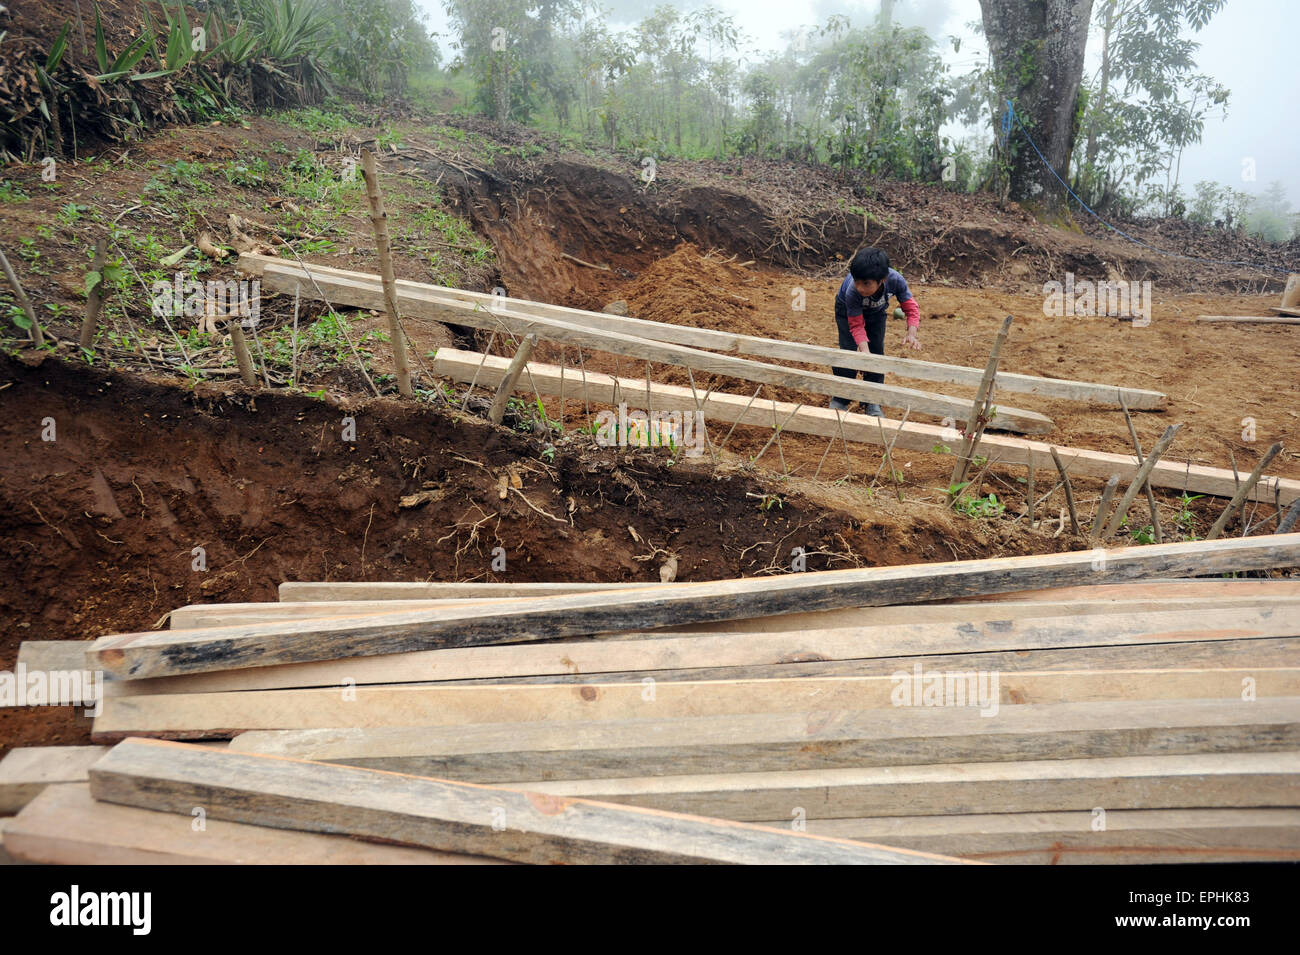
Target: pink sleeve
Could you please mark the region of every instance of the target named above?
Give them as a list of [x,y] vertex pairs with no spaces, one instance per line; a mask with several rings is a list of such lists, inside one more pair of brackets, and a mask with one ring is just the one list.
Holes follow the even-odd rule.
[[902,308],[906,317],[906,323],[909,328],[919,328],[920,318],[919,308],[914,298],[912,298],[902,303]]
[[848,316],[848,324],[850,332],[856,344],[860,346],[868,340],[865,328],[864,318],[862,314]]

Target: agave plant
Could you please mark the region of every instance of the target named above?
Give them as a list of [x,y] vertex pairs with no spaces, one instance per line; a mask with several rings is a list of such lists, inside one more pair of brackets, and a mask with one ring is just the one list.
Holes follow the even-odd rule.
[[94,78],[100,82],[110,82],[131,75],[135,68],[148,53],[153,43],[152,31],[147,31],[135,40],[115,58],[110,59],[103,27],[99,3],[94,4],[95,20],[95,54],[100,73]]

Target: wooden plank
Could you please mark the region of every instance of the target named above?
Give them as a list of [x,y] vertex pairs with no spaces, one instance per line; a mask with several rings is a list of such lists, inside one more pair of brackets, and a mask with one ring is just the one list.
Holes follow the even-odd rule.
[[[563,307],[513,298],[506,300],[512,310],[540,317],[682,345],[737,354],[895,374],[906,378],[977,387],[982,377],[982,369],[903,358],[851,352],[827,347],[653,321]],[[1122,392],[1131,409],[1152,409],[1164,407],[1165,395],[1154,391],[999,371],[995,382],[999,392],[1025,393],[1072,400],[1088,401],[1119,408],[1118,394]],[[399,289],[409,293],[429,292],[465,305],[491,308],[502,307],[500,299],[492,295],[398,280]],[[372,275],[312,264],[297,269],[297,275],[318,274],[372,284],[379,280]],[[268,256],[245,255],[239,258],[239,267],[247,273],[261,275],[269,264],[294,272],[294,264]],[[459,322],[458,318],[448,314],[447,321]]]
[[1294,317],[1283,314],[1275,316],[1248,316],[1226,315],[1199,315],[1197,320],[1203,322],[1232,323],[1259,324],[1278,324],[1287,325],[1300,324],[1300,317]]
[[339,832],[373,840],[534,863],[662,863],[703,862],[755,864],[941,864],[955,861],[943,857],[728,822],[581,800],[548,799],[529,792],[274,757],[215,751],[152,740],[127,740],[117,746],[92,769],[91,794],[98,800],[187,815],[195,804],[206,807],[209,818],[305,830]]
[[[454,605],[446,600],[395,600],[339,601],[279,603],[265,602],[187,605],[171,612],[171,627],[174,631],[290,620],[361,616],[404,611],[431,610]],[[1262,603],[1277,607],[1300,602],[1300,591],[1294,596],[1157,598],[1144,600],[1056,601],[1043,600],[989,601],[1014,617],[1053,614],[1052,608],[1074,615],[1171,610],[1214,609],[1226,607],[1254,607]],[[755,619],[755,629],[778,619],[785,621],[782,630],[813,629],[837,625],[827,621],[842,619],[844,623],[925,622],[960,618],[973,612],[969,603],[947,604],[914,605],[896,608],[857,608]],[[63,641],[73,653],[79,653],[84,664],[84,641]],[[694,632],[711,630],[715,625],[686,625]],[[722,622],[730,629],[739,629],[744,620]],[[989,606],[977,610],[985,615],[996,612]],[[848,616],[859,611],[864,617]]]
[[574,593],[595,592],[674,586],[657,581],[614,583],[483,583],[421,582],[284,582],[278,586],[278,599],[282,602],[311,602],[331,600],[359,601],[385,599],[496,599],[518,597],[551,596]]
[[808,819],[852,818],[882,816],[1090,810],[1096,807],[1124,809],[1297,807],[1300,796],[1300,751],[1259,753],[1231,753],[898,766],[804,771],[711,774],[527,783],[529,789],[560,798],[586,798],[668,811],[697,813],[740,821],[790,818],[795,809],[802,809]]
[[29,672],[38,670],[45,672],[83,670],[86,664],[85,652],[89,645],[89,641],[56,640],[54,641],[22,641],[19,648],[17,663],[23,664]]
[[[839,396],[964,422],[971,409],[969,402],[939,394],[836,376],[827,372],[800,370],[666,342],[655,341],[633,334],[595,329],[565,321],[529,315],[499,304],[492,307],[471,306],[424,292],[403,292],[402,309],[405,314],[507,333],[520,338],[533,335],[545,340],[595,349],[603,352],[686,367],[712,374],[805,391],[824,396]],[[319,276],[307,280],[295,268],[275,265],[263,270],[264,287],[316,300],[327,295],[330,301],[368,308],[383,308],[383,293],[379,287],[345,278]],[[1048,433],[1054,425],[1044,414],[999,404],[989,427],[1034,434]],[[496,385],[508,377],[508,366]]]
[[[650,686],[626,683],[403,685],[107,697],[92,733],[98,743],[134,735],[186,739],[222,739],[255,729],[322,729],[342,727],[440,726],[544,720],[607,720],[722,715],[765,712],[782,713],[829,709],[879,709],[893,706],[900,680],[883,675],[863,677],[831,677],[656,683]],[[1244,686],[1251,685],[1259,698],[1300,695],[1300,667],[1023,672],[997,674],[997,706],[1039,703],[1187,699],[1241,699]]]
[[363,842],[344,835],[292,831],[206,818],[202,832],[193,830],[194,817],[116,805],[92,799],[88,782],[48,788],[6,827],[6,845],[22,860],[43,864],[78,865],[497,865],[503,862],[485,857]]
[[1254,570],[1300,565],[1300,533],[1205,542],[1185,542],[1049,555],[794,574],[778,578],[735,579],[673,588],[600,595],[583,594],[535,598],[530,609],[507,611],[471,608],[386,614],[372,618],[340,618],[179,631],[146,632],[98,638],[87,651],[87,666],[123,678],[141,678],[460,646],[521,642],[628,629],[710,622],[791,612],[897,604],[1055,585],[1114,582],[1150,576]]
[[[784,421],[783,430],[844,439],[869,444],[892,443],[895,450],[930,452],[937,446],[949,447],[954,438],[952,430],[920,422],[903,422],[851,413],[836,413],[827,408],[800,407],[795,404],[715,391],[704,397],[700,407],[707,421],[732,422],[771,430],[773,420]],[[695,410],[696,404],[690,388],[652,382],[648,392],[644,380],[621,378],[588,371],[583,377],[555,366],[533,362],[529,364],[530,382],[541,394],[556,395],[562,388],[571,396],[584,395],[587,401],[616,405],[619,395],[647,395],[648,411]],[[1175,459],[1158,461],[1149,478],[1151,485],[1230,498],[1237,488],[1231,470],[1189,465]],[[439,349],[431,364],[434,373],[466,382],[478,375],[478,382],[486,387],[495,386],[508,363],[505,359],[452,349]],[[1135,455],[1056,447],[1073,480],[1085,476],[1104,480],[1114,473],[1131,481],[1139,467]],[[980,452],[998,464],[1055,468],[1051,453],[1053,445],[1012,436],[984,433]],[[1284,505],[1300,497],[1300,480],[1270,477],[1251,493],[1254,500],[1271,505],[1275,487]]]
[[4,835],[7,829],[12,822],[12,817],[4,817],[0,819],[0,866],[7,865],[16,865],[27,864],[26,861],[11,854],[6,847],[4,843]]
[[[598,675],[603,683],[642,683],[646,680],[684,682],[847,676],[878,676],[912,668],[918,662],[925,670],[978,671],[1005,673],[1036,671],[1121,670],[1171,670],[1262,667],[1287,667],[1300,658],[1300,638],[1212,641],[1018,651],[998,651],[936,655],[881,657],[856,660],[798,662],[794,660],[778,664],[662,670],[626,670]],[[527,677],[506,677],[456,682],[460,684],[581,684],[594,678],[589,674],[553,674]],[[431,685],[446,685],[446,680]]]
[[[809,820],[806,831],[952,855],[998,864],[1142,864],[1258,862],[1300,862],[1300,809],[1196,809],[1106,810],[1103,817],[1091,811],[1040,813],[1001,813],[970,815],[880,817],[859,819]],[[789,825],[789,819],[769,823]]]
[[1134,701],[1011,706],[991,720],[972,707],[893,707],[888,709],[613,721],[598,724],[553,721],[444,727],[349,728],[240,734],[229,751],[293,757],[472,782],[505,783],[599,778],[832,769],[900,765],[1236,752],[1294,751],[1300,748],[1300,697],[1243,702],[1237,701]]
[[87,746],[57,746],[23,747],[10,750],[0,762],[0,813],[16,813],[49,785],[85,780],[88,768],[108,750],[106,746],[91,745]]
[[[1245,598],[1225,608],[1203,607],[1169,610],[1167,604],[1143,602],[1105,606],[1106,613],[1092,613],[1088,604],[1010,605],[966,605],[962,607],[874,608],[835,613],[864,625],[769,632],[647,634],[637,639],[587,639],[545,643],[447,649],[139,680],[105,681],[105,695],[196,692],[332,685],[442,681],[561,674],[590,674],[632,670],[657,671],[704,667],[758,666],[808,660],[846,660],[910,655],[1050,648],[1300,636],[1300,599]],[[948,618],[920,623],[923,616]]]

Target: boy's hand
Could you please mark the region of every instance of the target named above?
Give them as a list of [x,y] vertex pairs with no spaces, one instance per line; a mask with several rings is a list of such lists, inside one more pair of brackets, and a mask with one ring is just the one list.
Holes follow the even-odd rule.
[[862,353],[870,353],[869,341],[865,340],[857,345],[857,350]]
[[907,332],[903,340],[903,345],[914,350],[920,350],[922,346],[917,335],[917,331],[916,327],[909,327]]

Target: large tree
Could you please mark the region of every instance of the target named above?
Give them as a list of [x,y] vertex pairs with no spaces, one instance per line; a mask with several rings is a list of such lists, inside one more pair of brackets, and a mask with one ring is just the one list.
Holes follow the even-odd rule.
[[1093,0],[980,0],[985,34],[990,49],[1000,101],[1011,100],[1016,113],[1041,151],[1042,160],[1031,146],[1019,124],[1013,123],[1008,143],[1007,168],[1007,196],[1044,215],[1062,211],[1067,199],[1064,189],[1043,160],[1065,179],[1079,126],[1078,100]]

